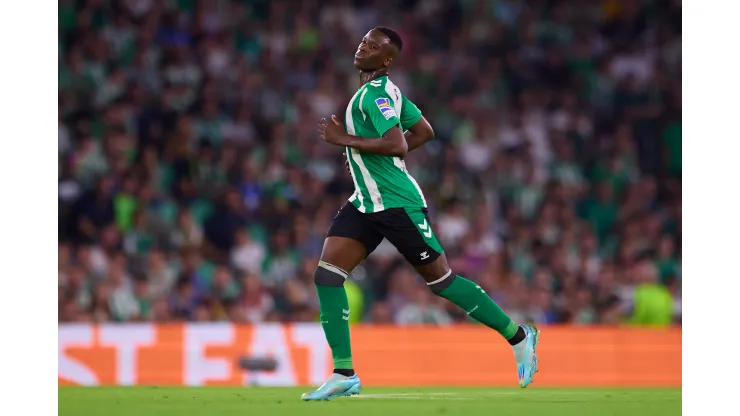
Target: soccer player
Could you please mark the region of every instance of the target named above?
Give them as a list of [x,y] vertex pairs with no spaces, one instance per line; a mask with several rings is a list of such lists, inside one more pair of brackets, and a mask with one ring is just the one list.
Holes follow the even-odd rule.
[[354,65],[360,72],[360,87],[348,104],[342,123],[335,115],[330,122],[323,118],[318,125],[319,136],[329,144],[345,147],[355,191],[334,218],[327,235],[314,277],[320,303],[320,320],[333,356],[334,371],[329,380],[316,390],[302,395],[302,400],[326,400],[360,393],[360,380],[353,368],[350,340],[348,299],[343,285],[350,272],[366,258],[386,238],[420,274],[434,294],[447,299],[465,310],[469,316],[498,332],[513,348],[520,386],[527,387],[537,370],[536,346],[540,332],[533,325],[518,325],[475,283],[453,272],[432,229],[424,196],[417,183],[407,170],[404,161],[404,155],[433,138],[433,130],[416,105],[405,97],[388,77],[388,71],[402,48],[402,38],[394,31],[385,27],[375,27],[364,36],[354,57]]

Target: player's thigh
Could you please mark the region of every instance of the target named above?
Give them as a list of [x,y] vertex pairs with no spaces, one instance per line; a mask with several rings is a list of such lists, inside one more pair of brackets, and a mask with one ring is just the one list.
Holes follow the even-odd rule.
[[447,265],[441,245],[437,239],[425,209],[410,209],[395,208],[370,215],[376,228],[404,257],[422,276],[427,281],[433,281],[441,277],[447,270],[439,275],[434,274],[439,270]]
[[448,264],[444,251],[436,260],[428,264],[414,266],[415,270],[420,274],[427,283],[437,282],[438,281],[449,274],[451,269]]
[[367,257],[365,245],[361,242],[352,238],[332,236],[328,236],[324,241],[321,257],[321,261],[331,264],[349,273]]
[[340,268],[349,273],[377,248],[383,238],[366,219],[351,203],[347,202],[339,211],[333,220],[324,243],[321,256],[321,260]]

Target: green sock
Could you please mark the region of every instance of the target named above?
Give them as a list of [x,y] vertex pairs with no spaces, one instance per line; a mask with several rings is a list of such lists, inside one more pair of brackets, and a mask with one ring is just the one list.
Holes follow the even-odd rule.
[[481,287],[473,282],[458,275],[451,284],[439,293],[439,296],[444,297],[463,309],[472,317],[478,321],[500,333],[505,339],[509,340],[515,335],[518,329],[518,325],[485,293]]
[[335,369],[353,369],[350,339],[349,320],[349,304],[346,292],[343,286],[328,286],[316,285],[320,306],[320,320],[328,343],[332,351],[332,355]]

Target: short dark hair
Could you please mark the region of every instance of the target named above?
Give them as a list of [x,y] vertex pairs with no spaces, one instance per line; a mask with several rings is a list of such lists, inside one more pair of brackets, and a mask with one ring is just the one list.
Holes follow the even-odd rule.
[[378,26],[373,29],[380,31],[389,38],[391,44],[395,45],[400,52],[403,46],[403,41],[400,35],[394,30],[384,26]]

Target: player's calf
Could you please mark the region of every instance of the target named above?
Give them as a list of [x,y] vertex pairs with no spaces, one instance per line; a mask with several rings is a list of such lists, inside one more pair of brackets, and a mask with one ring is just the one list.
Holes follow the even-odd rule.
[[465,310],[468,315],[500,333],[506,339],[516,343],[524,339],[525,335],[523,330],[490,298],[480,286],[469,280],[455,274],[450,270],[438,280],[426,283],[433,293],[449,300]]
[[348,273],[340,268],[321,260],[314,273],[314,281],[316,285],[320,306],[320,319],[327,341],[331,347],[335,373],[345,376],[354,376],[350,341],[349,322],[349,304],[344,285]]
[[539,339],[539,330],[532,325],[518,325],[490,298],[480,286],[471,281],[448,270],[445,274],[435,280],[427,279],[427,284],[432,292],[439,296],[447,299],[465,310],[467,314],[476,320],[500,333],[512,346],[517,364],[517,369],[520,386],[525,387],[532,382],[532,378],[537,371],[536,347]]

